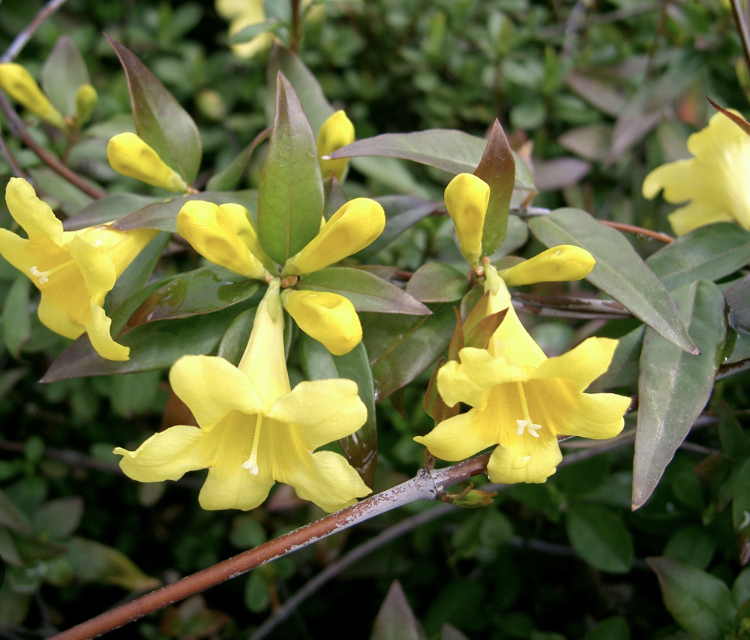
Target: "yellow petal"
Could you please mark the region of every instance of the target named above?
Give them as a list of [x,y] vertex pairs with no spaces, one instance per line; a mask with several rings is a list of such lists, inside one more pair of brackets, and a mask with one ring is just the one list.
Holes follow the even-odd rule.
[[38,310],[38,316],[41,322],[52,331],[70,339],[77,339],[85,330],[85,326],[91,322],[91,314],[90,297],[79,269],[70,261],[71,267],[56,274],[54,279],[43,289]]
[[556,469],[562,458],[557,439],[552,435],[546,434],[536,438],[531,437],[526,433],[511,440],[502,442],[491,455],[487,469],[491,481],[497,483],[510,484],[523,482],[528,483],[543,483],[551,475],[555,473]]
[[318,292],[303,290],[297,291],[286,290],[281,298],[285,308],[303,331],[323,344],[333,355],[340,356],[348,353],[358,345],[362,338],[362,329],[360,321],[352,303],[345,297],[328,292]]
[[594,258],[588,251],[572,245],[561,245],[549,249],[530,259],[498,273],[508,286],[519,286],[542,282],[570,281],[582,279],[590,273],[595,264]]
[[128,477],[141,482],[157,482],[167,480],[177,480],[189,471],[205,468],[210,465],[210,450],[206,445],[206,433],[195,427],[189,426],[175,426],[153,435],[132,452],[119,447],[114,449],[114,453],[121,455],[120,468]]
[[718,208],[709,202],[696,200],[687,205],[676,210],[667,216],[673,230],[676,235],[681,236],[698,227],[717,222],[736,222],[736,220],[727,212]]
[[247,245],[241,240],[230,219],[221,207],[209,202],[194,200],[185,203],[179,212],[177,218],[177,230],[205,259],[250,279],[263,279],[265,271],[263,265],[251,252]]
[[94,87],[89,84],[84,84],[79,87],[76,97],[76,111],[77,127],[83,127],[90,119],[98,100],[98,95]]
[[[346,115],[344,111],[339,110],[327,118],[321,127],[317,140],[317,149],[319,157],[325,156],[354,142],[355,138],[354,126]],[[331,175],[335,175],[338,181],[342,182],[348,163],[348,158],[334,160],[320,160],[321,173],[324,180]]]
[[353,254],[368,246],[381,234],[385,227],[385,214],[381,205],[375,201],[367,198],[357,198],[346,203],[331,217],[317,236],[295,256],[288,259],[283,271],[288,274],[301,275],[320,270]]
[[484,221],[489,202],[490,192],[489,185],[479,178],[471,174],[463,173],[454,177],[445,189],[445,199],[446,207],[455,227],[462,254],[471,265],[477,265],[482,252],[482,236]]
[[441,396],[448,406],[453,406],[459,402],[463,402],[478,409],[484,409],[487,404],[490,393],[493,387],[500,384],[524,379],[524,374],[519,368],[505,358],[492,356],[486,349],[464,348],[459,353],[460,363],[455,361],[449,361],[438,371],[437,384]]
[[100,306],[91,298],[89,302],[90,310],[90,314],[89,321],[84,325],[92,345],[99,355],[104,359],[116,361],[125,361],[129,360],[129,356],[130,348],[119,344],[112,339],[110,331],[111,329],[111,319],[107,317],[104,309]]
[[610,364],[618,343],[618,340],[596,337],[591,337],[563,355],[545,360],[531,375],[531,379],[541,379],[562,378],[570,380],[578,391],[582,392],[596,379],[606,372]]
[[339,454],[329,451],[322,451],[304,456],[298,465],[285,467],[278,480],[293,486],[298,497],[313,502],[327,512],[334,512],[356,503],[356,498],[363,497],[372,492],[351,465]]
[[261,246],[254,223],[250,213],[244,206],[233,203],[219,205],[219,207],[226,216],[238,236],[251,252],[267,269],[273,273],[277,273],[278,269],[273,260],[269,258]]
[[86,284],[87,290],[91,297],[101,296],[113,288],[117,277],[115,267],[105,250],[88,243],[80,236],[74,236],[65,246],[75,261],[77,266],[80,270]]
[[66,128],[63,116],[54,107],[43,93],[33,78],[25,68],[15,63],[1,63],[0,68],[0,88],[7,93],[32,113],[51,124],[61,129]]
[[494,357],[504,357],[525,372],[529,373],[538,367],[546,358],[545,354],[525,329],[512,306],[510,306],[503,321],[490,340],[488,350]]
[[289,393],[279,398],[275,403],[268,414],[270,418],[295,426],[297,435],[307,451],[313,451],[321,446],[352,434],[364,424],[367,418],[367,409],[358,394],[358,387],[354,381],[346,379],[322,380],[301,382]]
[[6,188],[6,203],[11,214],[16,221],[26,232],[30,240],[35,243],[47,241],[54,245],[60,246],[62,240],[63,230],[62,222],[57,218],[49,206],[38,198],[32,186],[25,180],[21,178],[10,178]]
[[172,366],[169,376],[170,383],[175,393],[189,408],[202,428],[208,431],[214,428],[217,423],[233,410],[249,414],[262,412],[263,407],[247,375],[221,357],[202,356],[183,356]]
[[188,188],[181,176],[165,163],[151,147],[135,134],[128,132],[116,135],[110,139],[107,148],[107,156],[110,164],[115,171],[123,175],[137,179],[148,184],[166,189],[173,192],[185,192]]
[[489,422],[489,414],[473,409],[466,413],[457,415],[441,422],[427,435],[415,437],[414,440],[424,445],[435,456],[443,460],[456,461],[468,458],[497,443],[496,427]]

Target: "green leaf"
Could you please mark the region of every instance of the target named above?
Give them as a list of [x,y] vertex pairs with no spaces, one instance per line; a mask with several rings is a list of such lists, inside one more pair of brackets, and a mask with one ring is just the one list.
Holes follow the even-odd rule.
[[260,34],[268,32],[275,32],[284,27],[284,24],[275,19],[271,19],[264,22],[252,24],[242,29],[230,37],[230,44],[240,44],[248,42]]
[[279,72],[277,85],[276,112],[267,155],[259,187],[257,223],[259,238],[266,253],[278,263],[284,264],[288,258],[296,254],[316,236],[319,230],[324,208],[324,195],[315,139],[297,96],[287,79]]
[[534,218],[528,224],[533,234],[548,247],[564,244],[572,244],[586,249],[596,259],[596,265],[587,278],[592,283],[627,308],[633,314],[665,338],[688,353],[697,353],[673,301],[662,283],[648,267],[621,233],[600,223],[584,211],[568,208],[557,210],[548,215]]
[[307,380],[316,380],[344,378],[357,382],[359,395],[367,409],[367,421],[359,430],[339,442],[349,462],[358,472],[367,485],[372,489],[377,459],[377,433],[373,377],[365,345],[361,342],[349,353],[342,356],[334,356],[319,342],[301,332],[300,337],[300,361]]
[[234,365],[238,366],[247,345],[254,321],[257,308],[250,308],[238,315],[228,328],[221,340],[218,350],[217,355],[227,360]]
[[25,274],[18,274],[6,298],[2,314],[2,325],[4,341],[9,351],[15,358],[19,357],[22,347],[31,338],[31,324],[29,308],[29,297],[30,283]]
[[633,543],[629,532],[617,515],[605,507],[592,504],[573,504],[566,514],[566,526],[568,537],[577,554],[590,564],[599,570],[611,573],[627,573],[630,569],[633,558]]
[[750,567],[745,567],[736,578],[731,590],[733,601],[736,607],[740,607],[744,603],[750,599]]
[[674,291],[680,310],[680,314],[701,353],[696,356],[685,353],[650,330],[646,331],[640,363],[638,424],[635,447],[633,491],[633,509],[642,506],[654,490],[665,469],[709,399],[718,367],[717,359],[725,337],[724,299],[717,285],[705,280],[701,280]]
[[667,289],[672,290],[699,279],[717,280],[735,272],[750,261],[750,233],[736,224],[727,222],[721,222],[697,228],[668,244],[647,259],[646,263],[662,281]]
[[750,275],[746,275],[731,286],[724,293],[729,309],[728,319],[730,326],[738,332],[746,334],[750,334]]
[[486,146],[481,159],[474,174],[490,186],[490,197],[483,228],[482,241],[482,250],[487,255],[493,254],[501,245],[506,235],[508,224],[508,215],[515,182],[515,159],[500,122],[496,119],[490,132]]
[[592,383],[591,390],[596,391],[633,385],[637,382],[640,369],[639,360],[642,349],[645,327],[641,325],[618,339],[618,344],[611,362],[606,372]]
[[584,636],[583,640],[630,640],[630,631],[628,623],[626,619],[620,616],[613,616],[600,622]]
[[157,370],[127,375],[113,376],[109,395],[113,411],[117,415],[127,419],[131,419],[138,415],[142,415],[161,408],[155,407],[159,394],[162,375],[161,371]]
[[735,465],[733,468],[732,478],[734,487],[734,493],[732,503],[733,526],[738,536],[747,536],[750,531],[750,459],[746,459],[741,466]]
[[406,292],[422,303],[454,302],[461,300],[468,291],[469,283],[466,274],[461,272],[454,268],[440,263],[435,262],[423,265],[413,274],[406,287]]
[[249,610],[255,613],[259,613],[265,610],[269,607],[271,599],[270,591],[260,569],[252,571],[246,583],[244,595],[245,603]]
[[257,135],[249,145],[244,149],[223,169],[212,177],[206,185],[206,189],[210,191],[226,191],[234,188],[241,178],[245,171],[256,148],[269,137],[272,129],[265,129]]
[[169,232],[161,232],[155,236],[119,277],[114,287],[107,297],[110,310],[113,311],[139,291],[146,287],[148,281],[172,236]]
[[299,281],[298,289],[333,292],[348,298],[358,312],[369,312],[416,315],[428,315],[430,312],[428,308],[398,287],[366,271],[347,267],[330,267],[305,276]]
[[36,532],[42,536],[47,536],[57,541],[68,537],[76,530],[83,515],[84,504],[81,497],[72,497],[53,500],[43,505],[34,515],[33,521]]
[[424,630],[412,611],[405,594],[398,580],[395,580],[392,584],[375,620],[373,632],[369,640],[427,640]]
[[44,92],[55,107],[65,116],[74,116],[76,112],[76,98],[79,87],[86,84],[90,84],[90,78],[83,58],[74,43],[67,35],[63,35],[58,40],[42,67],[41,74],[41,85]]
[[87,227],[110,223],[154,203],[164,203],[163,199],[159,198],[128,193],[113,193],[95,201],[75,215],[64,221],[63,226],[66,231],[72,231],[82,229]]
[[157,579],[149,576],[142,572],[127,556],[115,549],[91,540],[75,537],[69,543],[66,557],[75,575],[82,580],[99,582],[118,586],[130,591],[147,591],[157,587],[162,583]]
[[715,544],[713,538],[702,526],[690,525],[680,529],[671,536],[664,548],[664,556],[670,557],[700,569],[706,569],[710,563],[715,551]]
[[324,212],[324,216],[327,222],[348,200],[346,194],[341,184],[334,175],[331,175],[324,180],[324,197],[325,201]]
[[515,215],[509,215],[507,228],[505,238],[500,246],[490,257],[493,263],[522,247],[527,242],[529,233],[527,223]]
[[701,570],[670,558],[662,557],[653,557],[646,560],[658,576],[665,606],[683,629],[699,640],[721,640],[732,629],[735,613],[735,608],[729,590],[723,581]]
[[6,495],[1,489],[0,491],[0,525],[5,526],[16,532],[29,534],[32,533],[32,529],[26,518]]
[[147,144],[153,148],[162,160],[180,174],[187,184],[191,185],[195,179],[199,170],[202,156],[202,149],[199,131],[194,121],[172,95],[156,77],[129,49],[115,41],[109,40],[122,64],[126,74],[136,132]]
[[[457,130],[443,129],[433,129],[419,132],[384,134],[356,141],[349,145],[332,153],[331,159],[370,156],[379,156],[400,158],[436,167],[453,174],[466,173],[474,173],[482,158],[487,144],[486,140]],[[522,159],[513,153],[516,170],[514,185],[518,189],[535,191],[533,177]]]
[[427,316],[366,314],[361,315],[364,334],[364,340],[373,374],[376,402],[381,401],[394,391],[409,383],[432,363],[438,359],[448,346],[455,324],[455,318],[451,305],[443,304],[435,307],[432,314]]

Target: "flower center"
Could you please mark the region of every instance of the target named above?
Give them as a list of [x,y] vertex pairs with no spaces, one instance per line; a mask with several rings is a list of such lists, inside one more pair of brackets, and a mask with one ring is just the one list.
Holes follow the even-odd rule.
[[257,465],[257,455],[261,429],[262,419],[262,413],[258,413],[257,416],[255,429],[252,448],[250,458],[241,466],[248,470],[253,475],[258,475],[259,469]]
[[524,392],[522,382],[516,381],[517,386],[521,403],[524,419],[520,419],[516,421],[518,426],[517,431],[517,435],[523,435],[526,430],[529,434],[536,438],[540,437],[539,433],[536,432],[541,429],[541,425],[535,424],[531,420]]
[[49,280],[51,275],[69,265],[71,260],[49,270],[45,271],[40,271],[36,265],[30,268],[30,272],[34,277],[38,278],[39,285],[45,285]]

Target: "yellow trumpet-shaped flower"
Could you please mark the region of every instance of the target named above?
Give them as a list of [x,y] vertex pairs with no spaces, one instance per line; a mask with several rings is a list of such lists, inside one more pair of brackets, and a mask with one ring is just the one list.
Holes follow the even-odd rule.
[[561,245],[549,249],[531,258],[512,267],[499,272],[500,276],[508,286],[518,286],[541,282],[566,281],[580,280],[588,275],[595,265],[595,260],[589,252],[581,248],[571,245]]
[[15,63],[1,63],[0,68],[0,88],[31,112],[43,120],[61,129],[66,128],[63,116],[51,103],[41,90],[37,83],[24,67]]
[[6,190],[6,203],[14,219],[27,232],[28,240],[4,229],[0,229],[0,254],[29,278],[42,293],[38,311],[40,321],[51,330],[73,340],[86,331],[95,350],[104,358],[112,360],[128,360],[129,348],[115,343],[110,334],[110,321],[102,306],[106,295],[113,287],[117,278],[158,232],[146,229],[123,232],[106,225],[92,227],[74,232],[64,232],[62,224],[47,205],[38,198],[30,184],[21,178],[11,178]]
[[320,446],[354,433],[366,421],[367,409],[358,396],[356,383],[350,380],[334,379],[300,383],[291,391],[285,361],[283,336],[284,318],[279,297],[279,281],[274,279],[258,309],[247,348],[238,368],[218,357],[186,356],[177,361],[170,372],[170,381],[175,392],[190,408],[200,426],[175,426],[152,436],[133,452],[118,447],[114,452],[123,456],[120,465],[126,475],[143,483],[178,479],[187,471],[209,468],[208,476],[199,496],[201,507],[210,510],[233,508],[247,510],[258,506],[264,501],[275,481],[292,485],[300,498],[312,501],[330,513],[352,504],[370,492],[357,473],[340,454],[329,451],[313,452]]
[[250,279],[264,279],[266,271],[263,261],[273,270],[277,269],[261,249],[257,234],[246,209],[240,205],[234,204],[217,205],[206,201],[193,200],[185,203],[178,214],[176,223],[178,232],[204,257],[214,263]]
[[649,199],[653,198],[663,189],[665,199],[671,203],[678,204],[690,201],[687,205],[676,210],[668,216],[674,232],[678,235],[682,235],[697,227],[719,221],[733,221],[750,231],[750,137],[736,124],[720,112],[711,117],[708,127],[689,136],[687,146],[693,158],[665,164],[648,174],[643,184],[643,196]]
[[460,362],[450,361],[439,370],[437,381],[439,393],[449,407],[463,401],[473,409],[439,423],[431,433],[414,439],[424,445],[437,457],[451,461],[464,459],[496,444],[487,471],[492,481],[500,483],[541,483],[554,473],[562,458],[557,439],[557,435],[573,435],[596,439],[613,438],[623,429],[623,416],[631,401],[628,397],[607,393],[591,394],[583,393],[589,384],[608,369],[618,341],[604,338],[590,338],[562,356],[548,359],[521,324],[510,303],[510,296],[503,280],[495,276],[488,278],[487,288],[491,291],[488,314],[507,309],[505,319],[490,340],[488,349],[464,348],[459,353]]
[[[317,140],[317,148],[319,159],[354,142],[355,138],[354,126],[343,110],[339,110],[326,119],[319,132]],[[338,181],[342,182],[349,160],[347,158],[332,160],[319,160],[323,180],[331,175],[335,175]]]
[[360,321],[352,303],[346,298],[340,295],[328,292],[317,292],[305,290],[295,291],[287,290],[282,295],[282,303],[287,311],[303,331],[323,344],[333,355],[340,356],[349,352],[357,346],[362,338],[362,329]]
[[283,270],[284,274],[301,275],[320,270],[357,252],[371,244],[384,230],[386,220],[384,210],[378,202],[367,198],[356,198],[344,204],[326,223],[315,238],[297,254],[288,259]]
[[113,169],[120,174],[137,179],[148,184],[162,188],[172,192],[186,192],[188,187],[180,175],[165,163],[151,147],[135,134],[127,132],[116,135],[110,139],[107,148],[107,157]]
[[489,203],[490,191],[489,185],[479,178],[471,174],[463,173],[454,177],[445,189],[445,199],[446,207],[455,227],[462,255],[473,266],[477,267],[482,251],[482,236],[485,217]]

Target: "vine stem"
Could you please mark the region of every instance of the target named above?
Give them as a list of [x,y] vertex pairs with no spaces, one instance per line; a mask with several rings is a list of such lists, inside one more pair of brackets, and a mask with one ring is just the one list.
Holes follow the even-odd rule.
[[113,609],[59,634],[53,636],[53,640],[87,640],[115,629],[134,620],[243,574],[252,569],[372,518],[418,500],[435,500],[446,488],[484,472],[491,454],[487,453],[444,469],[432,470],[423,467],[415,478],[277,538]]

